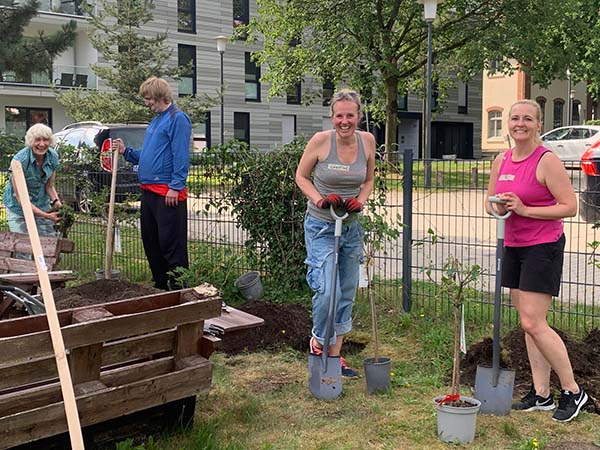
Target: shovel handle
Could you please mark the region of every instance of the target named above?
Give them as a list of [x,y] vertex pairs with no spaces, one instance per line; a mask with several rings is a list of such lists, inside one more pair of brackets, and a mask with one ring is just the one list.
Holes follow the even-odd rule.
[[505,205],[506,201],[501,199],[497,196],[491,196],[487,198],[490,205],[490,209],[491,215],[500,220],[504,220],[511,216],[512,215],[512,211],[508,211],[504,214],[499,214],[493,206],[494,202],[496,204]]

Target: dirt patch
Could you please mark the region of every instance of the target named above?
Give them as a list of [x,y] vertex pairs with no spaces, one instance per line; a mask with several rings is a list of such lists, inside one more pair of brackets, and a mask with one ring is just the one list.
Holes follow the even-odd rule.
[[[586,411],[600,413],[600,406],[598,402],[600,398],[600,330],[594,329],[587,335],[583,341],[576,341],[560,330],[555,330],[566,344],[575,375],[576,380],[585,388],[592,400],[585,406]],[[522,395],[528,391],[531,384],[530,368],[525,345],[524,333],[521,328],[513,330],[502,339],[501,346],[501,366],[515,371],[515,397]],[[492,338],[485,338],[484,340],[474,344],[469,348],[467,354],[462,363],[461,380],[464,384],[474,386],[477,365],[491,366],[492,360]],[[561,388],[556,374],[552,371],[551,378],[551,385],[557,389]]]
[[161,291],[155,288],[133,283],[123,280],[97,280],[69,288],[60,288],[53,291],[56,306],[58,310],[73,308],[92,305],[153,294]]
[[544,447],[547,450],[597,450],[598,446],[594,444],[590,443],[578,442],[563,442],[555,444]]

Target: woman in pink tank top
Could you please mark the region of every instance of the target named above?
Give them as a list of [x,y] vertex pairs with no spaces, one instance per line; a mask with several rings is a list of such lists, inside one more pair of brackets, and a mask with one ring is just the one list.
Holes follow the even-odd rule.
[[[513,404],[513,409],[523,411],[548,410],[556,409],[552,417],[555,421],[568,422],[577,416],[588,398],[584,390],[576,383],[568,354],[564,343],[557,333],[548,325],[546,316],[553,296],[558,296],[562,271],[565,242],[562,219],[576,215],[576,197],[564,165],[551,151],[541,145],[540,135],[541,125],[541,111],[538,104],[531,100],[522,100],[513,104],[509,112],[508,129],[515,144],[513,148],[499,155],[493,162],[487,196],[496,195],[505,201],[505,205],[494,205],[500,215],[512,210],[512,215],[507,219],[504,253],[502,267],[502,285],[509,288],[512,302],[518,312],[525,338],[532,375],[531,389],[522,399]],[[557,409],[550,384],[551,368],[558,374],[561,385],[561,393]],[[490,214],[490,205],[486,202],[486,211]]]

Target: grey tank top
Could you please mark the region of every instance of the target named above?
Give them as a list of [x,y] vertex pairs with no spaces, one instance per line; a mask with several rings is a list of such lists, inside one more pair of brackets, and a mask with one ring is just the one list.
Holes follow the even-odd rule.
[[[358,150],[356,160],[351,164],[347,164],[340,162],[337,152],[335,130],[331,130],[331,134],[329,155],[322,161],[318,161],[313,171],[313,184],[319,193],[324,196],[333,193],[338,194],[344,199],[355,197],[358,195],[361,186],[364,182],[366,178],[367,164],[367,160],[360,132],[355,133],[357,138]],[[328,222],[335,222],[328,209],[320,209],[309,200],[307,213],[316,219]],[[345,221],[346,222],[354,219],[357,213],[351,213]]]

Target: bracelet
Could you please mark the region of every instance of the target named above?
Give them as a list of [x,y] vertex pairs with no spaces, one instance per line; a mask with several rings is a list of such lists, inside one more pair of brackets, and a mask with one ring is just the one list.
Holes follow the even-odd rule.
[[56,198],[56,199],[51,200],[50,204],[53,205],[60,200],[58,199],[60,198]]

